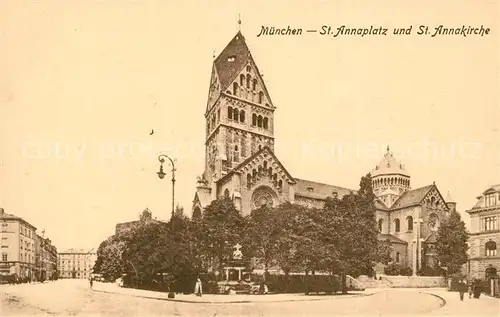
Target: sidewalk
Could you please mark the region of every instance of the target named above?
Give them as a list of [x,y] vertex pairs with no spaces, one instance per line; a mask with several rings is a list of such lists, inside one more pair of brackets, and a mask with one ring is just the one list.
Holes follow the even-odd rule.
[[422,293],[428,293],[439,297],[446,301],[446,304],[440,309],[432,313],[432,315],[441,316],[484,316],[500,316],[500,299],[495,298],[482,294],[479,299],[469,298],[467,292],[464,296],[464,300],[460,302],[459,293],[457,292],[450,292],[445,289],[433,290],[422,290]]
[[168,293],[119,287],[114,283],[106,283],[94,282],[93,291],[98,292],[110,293],[152,299],[190,303],[205,303],[216,304],[266,302],[286,302],[309,301],[325,300],[349,298],[365,296],[369,296],[374,294],[379,291],[374,289],[361,292],[351,293],[348,295],[317,295],[291,294],[279,294],[257,295],[241,294],[243,295],[227,295],[205,294],[200,297],[191,294],[187,295],[181,294],[176,294],[175,299],[168,298]]

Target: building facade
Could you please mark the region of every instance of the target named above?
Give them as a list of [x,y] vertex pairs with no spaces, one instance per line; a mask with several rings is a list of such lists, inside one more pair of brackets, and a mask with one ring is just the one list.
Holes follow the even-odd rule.
[[496,274],[500,268],[500,254],[497,250],[497,247],[500,242],[500,229],[499,225],[500,217],[500,183],[488,188],[477,197],[477,202],[468,212],[471,218],[471,223],[469,243],[469,258],[467,270],[470,277],[484,279],[488,273]]
[[69,249],[59,253],[58,258],[59,278],[86,279],[90,278],[94,264],[97,258],[96,250],[92,249],[91,250],[77,249]]
[[0,208],[1,240],[0,257],[0,274],[7,275],[15,274],[20,280],[31,280],[34,278],[36,257],[35,256],[36,227],[35,227],[25,220],[12,214],[6,213],[3,208]]
[[57,278],[58,270],[57,266],[58,262],[58,258],[57,249],[52,243],[50,239],[44,237],[44,235],[42,232],[42,236],[36,234],[35,249],[36,258],[35,263],[35,280],[52,280]]
[[[276,108],[256,63],[252,56],[242,33],[238,32],[220,54],[213,62],[207,103],[205,113],[206,128],[205,133],[205,169],[198,182],[193,202],[192,215],[201,214],[204,208],[214,200],[224,195],[232,198],[236,207],[244,215],[263,205],[273,206],[286,202],[301,204],[310,207],[322,208],[327,197],[336,197],[340,199],[354,190],[348,188],[295,178],[284,167],[274,153],[275,140],[274,135],[275,112]],[[393,261],[405,267],[410,267],[415,275],[423,266],[435,266],[434,245],[439,222],[456,206],[451,200],[445,201],[435,184],[411,190],[410,176],[387,148],[385,155],[372,172],[372,183],[376,197],[376,214],[380,232],[379,239],[389,241],[393,247]]]

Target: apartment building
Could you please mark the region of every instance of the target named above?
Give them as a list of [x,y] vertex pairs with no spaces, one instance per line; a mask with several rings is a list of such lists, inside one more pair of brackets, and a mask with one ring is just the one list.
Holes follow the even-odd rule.
[[88,250],[82,249],[69,249],[58,253],[58,260],[59,278],[85,279],[89,278],[93,268],[95,262],[97,258],[97,254],[95,249]]

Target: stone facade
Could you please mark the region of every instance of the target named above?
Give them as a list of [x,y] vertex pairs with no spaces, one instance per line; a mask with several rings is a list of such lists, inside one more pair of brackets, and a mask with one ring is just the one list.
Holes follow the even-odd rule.
[[16,274],[18,278],[22,279],[27,278],[31,280],[34,279],[35,267],[35,252],[36,228],[25,220],[12,214],[6,213],[3,208],[0,208],[1,242],[0,255],[0,273],[5,275]]
[[483,279],[486,277],[486,270],[489,268],[495,268],[497,271],[500,270],[500,254],[497,250],[497,247],[500,243],[500,229],[499,225],[500,219],[500,184],[490,187],[477,197],[477,202],[474,207],[467,211],[470,215],[471,219],[471,223],[469,243],[469,259],[467,267],[467,272],[471,277]]
[[95,262],[97,258],[97,252],[93,249],[89,250],[79,249],[68,249],[58,254],[59,277],[61,278],[84,279],[88,279],[92,273],[93,267]]
[[[198,180],[198,184],[193,202],[193,215],[200,215],[205,207],[214,200],[224,195],[232,198],[237,208],[244,216],[263,204],[276,205],[285,202],[298,203],[309,207],[322,208],[327,197],[336,197],[340,199],[354,190],[292,177],[274,154],[274,124],[276,107],[272,101],[263,79],[242,34],[238,32],[213,63],[208,100],[205,114],[206,124],[205,149],[205,170]],[[439,223],[455,205],[451,200],[445,202],[437,188],[434,184],[412,190],[409,175],[402,164],[396,161],[388,147],[386,154],[372,172],[373,187],[376,195],[377,217],[380,229],[379,239],[389,240],[394,248],[393,260],[401,265],[411,267],[415,273],[425,265],[435,265],[433,247],[435,236]]]

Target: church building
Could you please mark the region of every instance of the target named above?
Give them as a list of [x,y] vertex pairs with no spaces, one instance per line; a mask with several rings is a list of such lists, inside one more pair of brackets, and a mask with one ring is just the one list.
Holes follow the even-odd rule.
[[[336,197],[340,199],[354,190],[347,188],[294,178],[281,163],[274,153],[275,140],[274,135],[275,106],[256,63],[252,56],[242,33],[238,32],[220,54],[213,62],[208,98],[205,114],[206,122],[205,151],[205,170],[199,178],[193,203],[193,214],[201,214],[204,208],[214,200],[224,195],[232,198],[237,209],[245,215],[264,204],[273,206],[288,202],[321,208],[327,197]],[[456,205],[452,202],[446,203],[434,184],[411,190],[410,176],[387,148],[387,152],[372,173],[373,188],[376,195],[377,219],[380,232],[379,239],[389,240],[394,247],[393,261],[403,266],[413,268],[414,275],[424,264],[433,265],[433,244],[435,240],[435,233],[441,219]],[[365,174],[361,171],[357,176]]]

